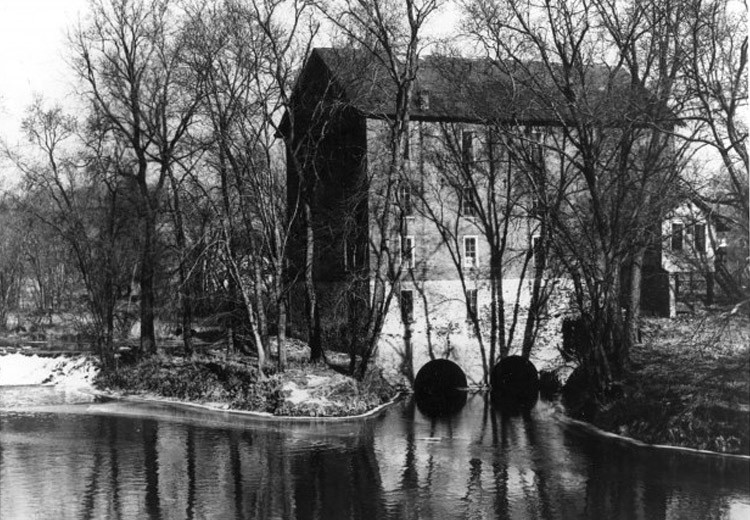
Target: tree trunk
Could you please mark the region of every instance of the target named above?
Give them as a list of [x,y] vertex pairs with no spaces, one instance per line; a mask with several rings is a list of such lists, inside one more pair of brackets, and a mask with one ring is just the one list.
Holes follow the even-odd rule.
[[[497,354],[498,338],[498,309],[497,294],[498,288],[494,281],[497,274],[496,267],[496,252],[492,250],[490,261],[490,287],[491,291],[490,318],[490,342],[489,365],[490,372],[494,366]],[[486,383],[489,381],[487,371],[485,370],[484,378]]]
[[497,318],[498,322],[497,326],[498,340],[498,345],[500,349],[499,356],[501,360],[509,355],[510,345],[506,338],[506,325],[505,312],[504,289],[504,282],[503,284],[502,271],[500,275],[494,282],[496,284],[497,314]]
[[109,368],[115,368],[114,343],[114,307],[115,303],[112,299],[112,293],[107,296],[109,300],[106,312],[106,330],[102,356],[104,365]]
[[308,340],[311,351],[310,358],[311,362],[317,362],[321,360],[323,355],[318,304],[314,280],[314,235],[311,205],[309,199],[310,193],[304,201],[304,208],[306,231],[305,274],[306,306],[306,313],[308,333]]
[[170,180],[172,185],[174,210],[174,217],[176,240],[179,253],[179,263],[178,267],[179,285],[179,289],[178,293],[181,312],[182,335],[185,354],[188,356],[192,356],[194,352],[192,338],[192,305],[188,283],[188,276],[185,264],[186,258],[186,238],[184,230],[183,219],[176,180],[170,174]]
[[258,325],[252,306],[252,300],[250,295],[244,285],[240,285],[243,300],[248,317],[251,332],[256,348],[258,357],[258,361],[257,365],[261,376],[263,375],[263,369],[265,365],[266,355],[258,329]]
[[230,272],[228,276],[227,285],[227,289],[228,297],[225,303],[223,320],[227,342],[227,354],[233,353],[239,350],[237,343],[236,332],[236,311],[238,298],[236,284],[233,274]]
[[263,278],[259,260],[257,257],[252,260],[254,281],[253,286],[253,294],[257,316],[258,333],[261,341],[261,347],[267,355],[269,351],[268,344],[268,329],[262,290]]
[[626,313],[624,329],[624,336],[617,356],[621,361],[623,369],[628,369],[630,350],[639,340],[640,308],[642,281],[642,269],[645,250],[640,250],[633,255],[629,274]]
[[[432,326],[430,316],[430,311],[427,296],[423,286],[417,289],[418,290],[424,311],[425,317],[426,339],[429,359],[432,360],[436,359],[434,352],[432,337]],[[414,287],[417,287],[416,282]]]
[[155,260],[154,249],[155,219],[154,210],[151,206],[150,201],[145,200],[146,214],[144,219],[143,240],[143,248],[141,261],[140,278],[141,301],[140,310],[140,354],[146,356],[156,354],[156,349],[154,319],[155,295],[154,284]]
[[287,309],[287,299],[283,289],[284,283],[283,252],[277,255],[277,262],[276,277],[274,287],[274,299],[276,302],[278,310],[277,315],[277,367],[281,372],[286,368],[286,331],[288,310]]
[[402,309],[402,320],[404,335],[403,333],[404,353],[404,357],[402,363],[401,371],[404,376],[406,376],[409,382],[413,384],[414,378],[413,349],[412,334],[412,325],[409,321],[407,316],[405,316]]
[[541,310],[541,290],[546,262],[545,227],[543,222],[540,237],[542,244],[537,252],[533,250],[534,246],[533,242],[531,254],[536,255],[536,259],[534,267],[534,277],[531,298],[525,326],[522,347],[522,355],[525,359],[529,359],[535,338],[535,332],[539,319],[539,314]]
[[277,336],[277,366],[280,371],[283,371],[286,367],[287,362],[286,359],[286,337],[287,315],[287,308],[286,299],[282,297],[278,299]]

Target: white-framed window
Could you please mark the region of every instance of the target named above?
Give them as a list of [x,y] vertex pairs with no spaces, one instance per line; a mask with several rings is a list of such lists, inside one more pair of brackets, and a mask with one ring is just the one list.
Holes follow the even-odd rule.
[[684,242],[684,224],[681,222],[671,222],[671,251],[682,251]]
[[478,242],[476,236],[464,236],[463,241],[463,262],[465,267],[476,267],[478,264],[478,253],[477,248]]
[[477,289],[467,289],[465,294],[466,298],[467,316],[467,320],[471,320],[473,316],[478,318],[478,293]]
[[401,258],[402,266],[406,268],[415,268],[415,258],[416,254],[415,245],[415,239],[413,235],[409,235],[401,237]]
[[401,311],[402,319],[404,323],[412,323],[414,320],[413,315],[414,303],[413,290],[401,290],[400,295],[400,307]]

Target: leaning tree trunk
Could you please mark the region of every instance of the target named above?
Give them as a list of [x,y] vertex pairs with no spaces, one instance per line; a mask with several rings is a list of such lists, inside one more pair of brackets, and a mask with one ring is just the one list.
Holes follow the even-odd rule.
[[[542,297],[541,293],[542,289],[543,277],[546,264],[546,257],[545,246],[541,245],[538,251],[532,251],[531,254],[536,256],[534,268],[534,278],[530,303],[524,330],[524,334],[522,346],[522,357],[529,359],[532,350],[535,338],[535,331],[538,326],[539,320],[539,315],[542,309]],[[545,235],[545,227],[543,222],[540,235],[543,242]]]
[[265,365],[266,355],[258,329],[258,325],[254,313],[251,302],[251,298],[245,287],[241,287],[243,299],[248,317],[252,336],[256,347],[258,358],[258,366],[260,374],[263,375],[263,369]]
[[261,346],[266,354],[269,352],[268,343],[268,327],[262,292],[262,286],[263,278],[259,260],[257,257],[252,260],[254,281],[253,286],[253,295],[255,302],[255,306],[257,314],[257,319],[258,331],[261,341]]
[[247,315],[252,337],[256,347],[258,358],[258,367],[260,376],[263,377],[263,371],[266,360],[266,355],[258,329],[257,319],[253,307],[253,299],[249,288],[242,281],[240,275],[240,270],[235,260],[231,255],[231,250],[228,255],[232,272],[231,274],[235,279],[240,290],[243,304]]

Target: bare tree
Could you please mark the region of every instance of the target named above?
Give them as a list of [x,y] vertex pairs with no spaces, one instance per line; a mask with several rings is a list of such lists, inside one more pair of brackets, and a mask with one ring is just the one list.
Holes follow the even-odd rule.
[[69,272],[71,263],[67,244],[56,232],[23,210],[30,203],[36,203],[46,208],[50,202],[30,192],[27,199],[19,198],[16,209],[21,210],[19,216],[23,221],[17,222],[19,228],[26,227],[27,231],[24,238],[18,245],[18,252],[22,254],[25,267],[25,285],[32,297],[35,317],[39,320],[44,318],[51,319],[53,313],[59,312],[69,303],[72,290],[75,286],[76,279],[75,272]]
[[[228,273],[228,300],[241,302],[262,366],[269,347],[269,314],[275,317],[278,334],[277,357],[280,368],[285,364],[284,346],[286,329],[288,288],[285,265],[291,224],[296,218],[297,201],[291,201],[292,214],[287,221],[285,198],[286,182],[282,148],[276,136],[283,136],[288,145],[288,159],[299,166],[314,157],[314,143],[300,143],[301,126],[294,120],[296,113],[291,108],[291,90],[297,71],[308,53],[317,27],[307,16],[308,7],[305,3],[274,1],[244,3],[230,2],[205,4],[194,14],[191,26],[195,70],[205,78],[205,96],[201,109],[210,130],[205,137],[206,164],[215,175],[215,182],[204,178],[201,182],[218,218],[221,239],[217,242]],[[319,359],[322,352],[314,317],[317,308],[314,287],[307,286],[312,319],[308,319],[312,358]],[[307,248],[312,249],[314,244],[310,238]],[[233,320],[229,319],[230,329],[234,330]]]
[[[469,4],[470,29],[501,70],[518,81],[511,94],[531,96],[531,108],[546,113],[554,140],[546,143],[558,156],[555,176],[533,177],[534,167],[525,168],[538,203],[553,211],[544,212],[552,249],[571,279],[589,340],[579,351],[580,361],[593,388],[604,389],[621,376],[628,363],[630,345],[635,341],[639,312],[640,267],[645,249],[654,240],[661,240],[652,223],[662,221],[685,151],[674,147],[673,80],[679,62],[669,52],[669,33],[655,31],[655,18],[646,10],[621,9],[614,3],[590,3],[573,0],[529,9],[527,4],[511,1],[504,8],[481,0]],[[563,200],[557,209],[549,205],[550,200]],[[520,124],[526,116],[522,109],[517,116]],[[623,317],[620,306],[627,301],[627,311]]]
[[116,149],[110,148],[100,134],[95,131],[84,140],[78,132],[76,120],[57,107],[48,109],[38,100],[29,110],[22,126],[34,148],[29,158],[8,149],[6,153],[22,173],[26,194],[17,198],[20,209],[43,224],[65,243],[72,254],[76,267],[87,293],[88,310],[93,322],[93,331],[102,361],[106,366],[112,366],[114,359],[115,313],[117,300],[126,285],[130,270],[132,237],[128,233],[131,209],[127,195],[128,187],[120,182],[116,174],[118,155]]
[[[681,72],[687,100],[683,114],[688,128],[694,129],[692,133],[680,132],[681,137],[719,156],[720,174],[714,177],[715,185],[701,186],[704,182],[698,181],[697,193],[709,206],[718,208],[719,217],[729,221],[729,225],[734,228],[738,253],[738,268],[733,273],[726,263],[718,263],[716,272],[718,280],[727,295],[736,300],[749,297],[746,285],[743,291],[741,280],[743,271],[747,277],[750,203],[746,113],[747,109],[747,69],[748,55],[747,6],[736,3],[711,0],[675,2],[673,9],[679,11],[679,15],[670,19],[672,31],[677,35],[676,51],[683,56]],[[663,12],[667,7],[655,4],[651,8]]]
[[377,67],[384,71],[384,87],[392,94],[382,112],[384,124],[382,153],[372,154],[379,160],[368,166],[367,179],[362,189],[367,191],[371,217],[370,270],[366,283],[370,286],[366,303],[362,307],[361,329],[353,334],[351,352],[360,354],[360,364],[356,367],[352,356],[352,373],[358,378],[364,378],[370,362],[377,352],[380,335],[393,295],[396,281],[402,276],[402,270],[393,271],[393,235],[401,236],[398,214],[394,209],[399,182],[409,180],[404,171],[404,156],[415,84],[419,67],[419,58],[425,46],[423,30],[425,24],[441,5],[439,0],[380,0],[374,1],[344,0],[335,2],[316,4],[328,20],[337,27],[351,46],[363,53]]
[[[436,228],[458,274],[467,307],[467,313],[482,356],[486,383],[491,369],[497,360],[508,355],[513,345],[520,321],[525,282],[533,276],[533,287],[521,339],[523,356],[528,357],[538,328],[538,317],[549,295],[550,279],[544,277],[545,268],[540,225],[536,224],[533,200],[524,175],[519,171],[519,164],[526,166],[522,159],[540,150],[541,143],[536,142],[523,128],[497,124],[477,112],[475,124],[442,123],[434,125],[432,135],[420,137],[426,164],[424,172],[420,173],[421,185],[416,192],[421,195],[422,203],[417,211],[426,216]],[[448,58],[438,58],[443,62],[443,74],[451,77],[449,83],[469,82],[468,61]],[[488,249],[488,265],[478,263],[475,249],[468,258],[464,241],[467,235],[480,237]],[[489,309],[476,308],[476,287],[490,285]],[[517,283],[510,301],[506,300],[507,285],[511,279]]]
[[78,28],[71,37],[74,69],[84,84],[86,97],[105,131],[122,146],[123,154],[118,173],[138,187],[141,220],[141,259],[140,263],[141,329],[140,348],[142,355],[156,352],[154,324],[155,310],[156,226],[159,215],[163,188],[175,165],[187,151],[183,149],[187,133],[193,121],[201,97],[185,83],[192,77],[186,73],[185,55],[185,41],[179,37],[180,15],[178,3],[167,0],[148,2],[141,0],[92,0],[91,15],[86,25]]
[[10,313],[18,309],[20,294],[24,278],[23,243],[25,234],[23,230],[22,218],[18,213],[16,207],[7,196],[0,204],[0,219],[2,219],[2,227],[0,231],[0,245],[5,253],[0,261],[0,329],[6,329]]
[[[273,95],[264,105],[268,119],[278,135],[282,136],[286,147],[287,169],[295,174],[287,176],[287,193],[293,194],[288,201],[288,226],[284,235],[280,235],[274,241],[277,245],[276,255],[286,256],[294,226],[302,224],[304,255],[301,264],[286,270],[291,278],[286,284],[293,286],[300,267],[304,278],[307,336],[311,351],[311,361],[322,361],[324,354],[318,296],[315,277],[316,237],[317,215],[312,211],[319,181],[316,164],[319,159],[318,151],[327,133],[322,118],[330,114],[324,104],[330,84],[322,85],[320,97],[309,106],[305,106],[309,100],[295,97],[293,87],[299,79],[298,73],[309,56],[320,27],[312,15],[310,8],[313,3],[295,1],[286,6],[284,1],[271,0],[253,3],[253,16],[262,32],[266,57],[260,60],[263,73],[257,76],[256,88],[269,88]],[[285,7],[291,10],[292,16],[284,13]],[[284,114],[283,118],[277,118],[282,110]],[[285,19],[289,21],[285,24],[280,21]]]

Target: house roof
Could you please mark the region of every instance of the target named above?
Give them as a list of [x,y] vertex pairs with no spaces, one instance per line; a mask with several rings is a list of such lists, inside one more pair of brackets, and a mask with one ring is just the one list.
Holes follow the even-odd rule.
[[[656,102],[646,89],[631,82],[628,74],[622,70],[614,71],[602,65],[590,67],[576,85],[564,85],[562,69],[552,70],[543,63],[533,61],[508,63],[443,56],[430,56],[420,59],[410,113],[414,120],[450,120],[470,122],[523,122],[543,124],[558,124],[571,119],[573,111],[563,92],[574,93],[577,116],[608,124],[634,122],[666,121],[668,112],[663,104]],[[346,102],[367,117],[386,117],[395,113],[396,99],[395,82],[384,63],[369,53],[348,48],[315,48],[307,65],[319,60]],[[420,104],[420,93],[426,93],[429,99],[427,104]]]

